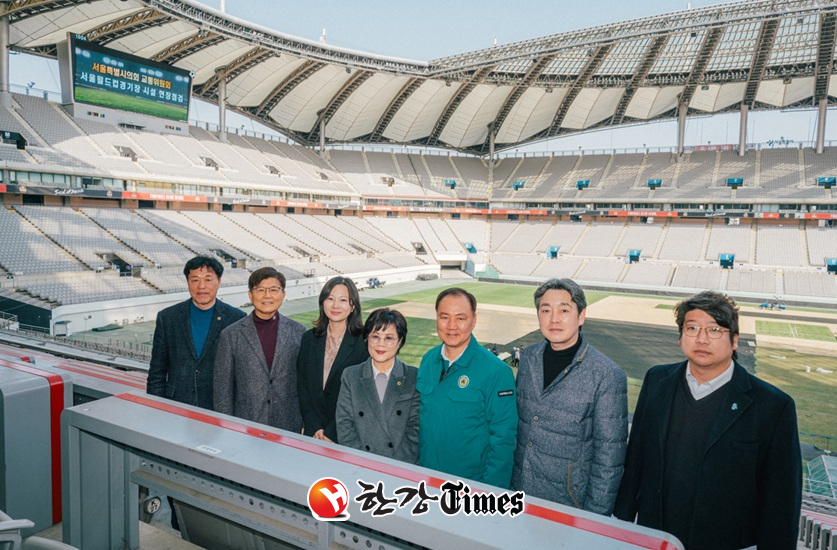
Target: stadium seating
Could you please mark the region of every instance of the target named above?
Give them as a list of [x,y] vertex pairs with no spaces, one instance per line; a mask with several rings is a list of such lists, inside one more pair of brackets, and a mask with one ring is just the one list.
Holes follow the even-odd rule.
[[672,265],[668,263],[637,262],[629,265],[628,269],[621,283],[639,286],[663,287],[668,286],[669,278],[672,273]]
[[587,229],[582,235],[572,252],[575,256],[590,257],[609,257],[614,249],[625,227],[624,223],[597,223],[595,224],[590,224]]
[[[60,274],[109,268],[115,259],[146,268],[129,288],[102,288],[102,296],[183,291],[179,268],[191,255],[205,253],[246,261],[247,269],[231,271],[224,284],[245,283],[247,271],[263,265],[279,265],[301,276],[355,270],[365,272],[435,264],[437,256],[455,264],[467,258],[480,265],[487,264],[503,277],[571,276],[599,284],[701,288],[833,298],[836,278],[822,270],[826,258],[837,256],[837,233],[833,228],[757,219],[749,225],[726,225],[720,220],[698,221],[659,219],[652,225],[619,219],[581,223],[563,221],[458,219],[414,214],[410,217],[310,215],[202,210],[122,209],[83,205],[78,209],[15,204],[0,214],[0,272],[22,280],[14,286],[27,292],[28,299],[66,304],[65,287],[38,286],[63,279]],[[84,183],[90,188],[121,190],[136,181],[137,190],[214,195],[222,188],[224,197],[305,198],[307,194],[340,195],[355,202],[363,197],[488,199],[493,202],[507,200],[511,209],[569,200],[583,208],[612,209],[649,208],[645,202],[690,202],[697,211],[706,204],[725,204],[728,199],[768,199],[782,205],[787,201],[830,198],[832,193],[816,185],[816,177],[837,174],[837,148],[827,148],[823,156],[799,148],[750,150],[742,157],[735,151],[691,151],[679,161],[670,153],[510,156],[497,159],[490,185],[486,159],[430,152],[331,150],[324,159],[313,150],[280,141],[229,132],[225,142],[206,128],[190,126],[188,135],[165,135],[71,118],[62,108],[39,97],[14,94],[14,109],[0,108],[0,125],[23,134],[30,143],[24,152],[8,144],[0,144],[0,158],[16,168],[19,182],[53,186],[50,167],[77,169],[105,180]],[[716,268],[721,253],[735,255],[735,269],[726,273]],[[641,262],[628,265],[623,261],[629,250],[641,250]],[[743,187],[733,192],[725,183],[730,176],[744,179]],[[648,190],[647,179],[662,179],[660,189]],[[576,190],[577,180],[590,180],[590,188]],[[468,255],[463,243],[472,244],[477,252]],[[71,181],[58,171],[54,181]],[[558,259],[547,259],[557,248]]]
[[13,274],[43,274],[82,271],[86,268],[72,255],[49,239],[42,231],[14,210],[8,211],[0,208],[0,263],[6,272]]
[[774,295],[778,293],[776,272],[770,270],[735,269],[729,271],[726,290],[731,291],[741,291]]
[[823,266],[826,258],[832,258],[837,257],[837,229],[829,227],[815,228],[808,227],[805,232],[806,233],[808,252],[808,262],[813,266]]
[[711,226],[709,243],[704,259],[714,261],[719,259],[720,254],[734,254],[736,261],[748,262],[751,261],[750,251],[751,249],[751,239],[755,239],[755,232],[750,227],[742,226],[727,226],[715,224]]
[[805,235],[796,224],[787,228],[780,226],[758,227],[757,238],[757,249],[755,263],[761,265],[767,265],[797,267],[808,265],[807,255],[802,256],[805,244]]
[[697,261],[700,259],[703,242],[709,233],[707,226],[703,225],[675,225],[673,224],[664,229],[663,242],[658,257],[663,260],[688,261]]
[[14,207],[18,212],[61,246],[92,269],[108,268],[112,265],[104,256],[108,254],[116,255],[128,264],[135,265],[144,265],[148,260],[129,248],[99,226],[82,213],[71,209],[21,205]]
[[627,267],[624,261],[594,259],[586,262],[582,267],[581,271],[576,274],[576,278],[581,281],[600,283],[614,283],[618,281],[623,270]]
[[82,208],[82,212],[120,240],[135,250],[140,251],[157,266],[182,266],[194,253],[178,243],[166,238],[163,234],[144,219],[126,210],[109,208]]

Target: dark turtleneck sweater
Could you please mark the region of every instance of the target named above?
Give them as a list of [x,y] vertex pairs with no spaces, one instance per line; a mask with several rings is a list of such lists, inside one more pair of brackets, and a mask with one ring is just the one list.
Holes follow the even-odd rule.
[[276,313],[269,319],[265,320],[254,314],[253,317],[255,325],[269,371],[271,370],[277,342],[278,330],[278,313]]
[[575,344],[563,350],[556,351],[552,349],[551,345],[548,341],[543,354],[544,379],[544,390],[571,364],[573,359],[580,348],[581,342],[581,337],[579,336]]

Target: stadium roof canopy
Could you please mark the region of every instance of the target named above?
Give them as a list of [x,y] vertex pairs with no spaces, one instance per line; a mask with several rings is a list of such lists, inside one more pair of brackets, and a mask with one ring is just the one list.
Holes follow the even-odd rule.
[[481,155],[489,152],[489,127],[494,130],[497,150],[547,138],[609,126],[675,118],[680,106],[687,106],[689,115],[720,113],[739,109],[743,104],[754,110],[810,106],[837,94],[834,64],[837,0],[778,0],[746,1],[643,18],[504,45],[425,62],[388,57],[349,50],[287,35],[225,14],[191,0],[16,0],[5,3],[13,50],[52,56],[69,32],[85,35],[89,41],[195,72],[193,95],[217,103],[219,81],[225,78],[228,108],[249,116],[303,144],[318,144],[323,126],[326,142],[385,143],[448,148]]

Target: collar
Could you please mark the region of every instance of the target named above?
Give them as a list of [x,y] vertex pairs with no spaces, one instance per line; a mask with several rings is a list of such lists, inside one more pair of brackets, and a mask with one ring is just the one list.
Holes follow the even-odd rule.
[[685,377],[692,395],[695,400],[699,400],[711,394],[730,382],[733,376],[734,367],[734,363],[731,359],[729,367],[725,371],[715,378],[705,383],[701,383],[691,374],[688,360],[685,371]]
[[279,317],[278,311],[272,317],[268,319],[263,319],[257,315],[256,315],[254,310],[253,315],[254,322],[258,325],[269,325],[277,322]]
[[386,371],[382,371],[376,368],[373,363],[371,366],[372,370],[373,379],[377,377],[380,374],[385,374],[387,382],[392,375],[395,366],[395,362],[393,362],[392,366],[388,369]]
[[448,368],[452,367],[454,363],[463,367],[467,366],[470,362],[471,358],[474,354],[475,347],[481,347],[472,334],[469,343],[460,355],[450,360],[446,354],[446,346],[443,342],[440,348],[440,354],[443,361],[448,361],[449,363]]

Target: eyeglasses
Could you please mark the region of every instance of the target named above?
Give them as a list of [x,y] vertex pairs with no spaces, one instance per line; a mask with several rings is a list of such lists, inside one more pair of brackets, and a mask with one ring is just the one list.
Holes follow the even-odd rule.
[[374,345],[378,345],[383,342],[386,346],[392,346],[398,342],[401,338],[390,336],[390,335],[383,337],[373,334],[368,337],[368,341]]
[[705,331],[709,339],[720,339],[724,333],[728,333],[731,331],[718,326],[702,327],[695,325],[683,326],[682,334],[688,337],[693,338],[698,337],[701,331]]
[[278,296],[284,289],[280,287],[263,287],[259,286],[252,289],[251,291],[257,296],[272,295]]

